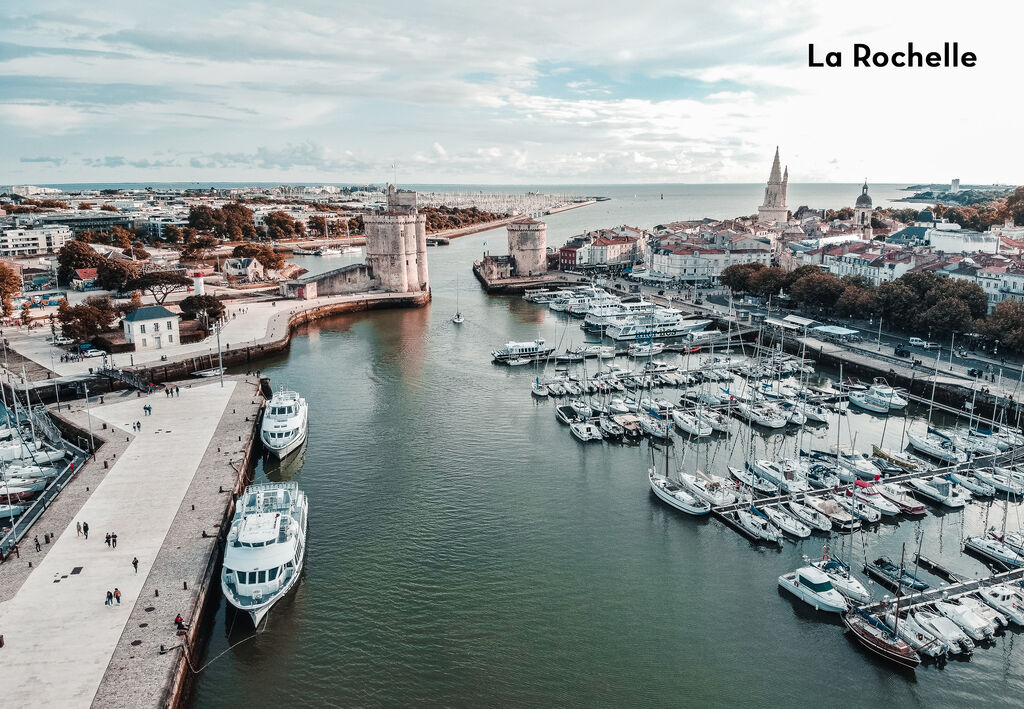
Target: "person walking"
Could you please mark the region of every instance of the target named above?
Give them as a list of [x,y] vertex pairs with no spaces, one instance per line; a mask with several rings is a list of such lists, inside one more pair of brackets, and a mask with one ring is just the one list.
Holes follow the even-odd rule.
[[87,522],[83,522],[82,525],[83,534],[85,539],[88,540],[89,526]]
[[105,605],[108,606],[112,605],[113,595],[112,591],[107,590],[106,595]]
[[112,546],[111,545],[111,535],[108,531],[105,536],[105,542],[108,547]]
[[141,422],[137,421],[135,425],[136,425],[136,429],[137,431],[141,431]]
[[134,568],[134,570],[136,574],[138,573],[138,569],[139,561],[137,557],[133,557],[132,564]]
[[35,535],[34,539],[34,543],[35,549],[37,552],[41,551],[41,546],[38,537],[38,535]]
[[122,595],[120,591],[117,587],[115,587],[113,595],[116,601],[117,605],[120,605],[121,599],[121,595]]
[[80,521],[76,523],[76,536],[81,536],[82,530],[82,526]]
[[176,386],[175,389],[175,396],[180,397],[180,387]]
[[118,534],[114,533],[111,536],[111,546],[116,549],[117,543],[117,535]]

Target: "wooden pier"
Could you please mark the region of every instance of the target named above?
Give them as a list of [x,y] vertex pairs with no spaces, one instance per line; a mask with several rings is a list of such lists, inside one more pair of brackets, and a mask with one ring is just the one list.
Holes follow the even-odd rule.
[[[1011,582],[1024,580],[1024,567],[1005,572],[997,573],[981,579],[974,579],[950,584],[914,593],[901,595],[899,605],[901,611],[908,610],[928,605],[937,601],[949,600],[972,594],[985,587]],[[864,605],[859,607],[863,611],[874,614],[894,608],[896,601],[895,597]]]

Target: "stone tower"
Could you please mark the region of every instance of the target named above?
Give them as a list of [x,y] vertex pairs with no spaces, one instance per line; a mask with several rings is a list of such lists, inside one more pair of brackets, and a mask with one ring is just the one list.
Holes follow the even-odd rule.
[[515,276],[533,276],[546,274],[547,268],[546,223],[529,218],[525,218],[511,223],[507,226],[509,254]]
[[366,263],[381,288],[390,292],[412,292],[429,290],[429,281],[426,251],[426,216],[418,213],[415,191],[399,190],[388,184],[386,209],[364,216],[366,240]]
[[786,222],[788,218],[788,208],[786,202],[788,183],[788,165],[783,176],[780,164],[779,151],[777,147],[769,179],[765,191],[764,203],[758,208],[759,220],[761,222],[773,224],[777,222]]
[[866,178],[862,188],[862,194],[856,199],[854,213],[854,222],[856,226],[860,228],[864,239],[870,240],[873,236],[871,222],[873,211],[873,203],[871,198],[868,193],[868,187]]

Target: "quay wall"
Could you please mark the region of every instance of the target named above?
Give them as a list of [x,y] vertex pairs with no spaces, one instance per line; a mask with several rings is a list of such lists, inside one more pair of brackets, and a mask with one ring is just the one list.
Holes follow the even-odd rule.
[[552,287],[576,285],[579,281],[565,274],[550,274],[543,276],[501,279],[490,279],[483,272],[480,262],[475,262],[473,268],[474,275],[483,287],[486,293],[494,295],[521,295],[528,289],[544,287]]

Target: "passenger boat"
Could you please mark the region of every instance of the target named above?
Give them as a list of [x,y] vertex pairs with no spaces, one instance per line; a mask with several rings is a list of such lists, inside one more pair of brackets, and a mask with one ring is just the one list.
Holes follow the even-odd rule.
[[221,579],[222,591],[230,604],[248,613],[257,627],[274,604],[296,584],[303,565],[306,543],[308,503],[305,495],[294,482],[250,485],[238,500],[226,541]]
[[926,590],[929,586],[923,581],[886,557],[880,557],[873,562],[866,563],[864,569],[866,574],[887,587],[902,593],[903,589],[918,591]]
[[848,604],[844,596],[834,588],[828,576],[820,570],[812,566],[804,566],[793,572],[778,577],[779,586],[810,605],[816,610],[838,613],[845,613],[848,609]]
[[570,431],[574,437],[584,443],[603,440],[603,436],[599,427],[588,422],[574,422],[569,425]]
[[612,321],[619,319],[637,316],[650,316],[656,309],[656,304],[640,299],[641,300],[610,302],[591,307],[584,318],[583,329],[590,332],[603,332]]
[[830,556],[826,547],[822,559],[809,563],[824,573],[828,576],[834,588],[848,598],[860,604],[870,603],[871,595],[862,583],[854,576],[850,567],[838,557]]
[[696,497],[685,490],[678,484],[663,476],[657,474],[653,467],[649,471],[650,487],[656,496],[670,506],[687,514],[698,516],[709,514],[712,507],[704,500]]
[[911,446],[918,451],[938,460],[950,463],[958,464],[966,461],[967,457],[965,453],[956,449],[951,441],[945,437],[931,434],[921,435],[908,432],[907,437]]
[[261,426],[261,440],[267,450],[278,459],[282,459],[299,448],[306,439],[308,426],[308,410],[306,402],[297,392],[282,390],[275,393],[266,405]]
[[886,659],[908,668],[916,668],[921,662],[920,656],[907,642],[900,638],[883,623],[867,613],[858,609],[843,616],[844,622],[857,641],[868,650]]
[[918,478],[913,478],[905,482],[913,494],[922,496],[929,500],[951,508],[957,509],[965,507],[971,498],[970,493],[955,483],[945,479],[930,478],[926,480]]
[[913,516],[920,516],[926,514],[926,510],[925,506],[912,497],[904,486],[898,483],[881,483],[875,485],[875,489],[884,497],[899,508],[902,513]]
[[538,339],[530,342],[508,342],[501,348],[491,351],[493,361],[510,365],[513,361],[522,360],[529,362],[545,359],[551,355],[555,348],[546,346],[544,339]]
[[782,509],[772,506],[764,506],[760,510],[772,523],[785,533],[798,538],[806,538],[810,536],[812,529],[802,522]]
[[926,631],[943,642],[951,654],[971,654],[975,648],[975,644],[967,634],[956,624],[950,620],[936,613],[922,609],[918,609],[911,614],[916,624],[920,626]]
[[729,466],[728,470],[733,477],[740,482],[755,491],[767,495],[776,495],[780,492],[778,485],[762,477],[755,475],[748,471]]
[[679,310],[658,307],[652,314],[612,319],[606,324],[605,335],[615,341],[656,339],[679,337],[692,332],[702,331],[710,324],[712,320],[684,316]]

